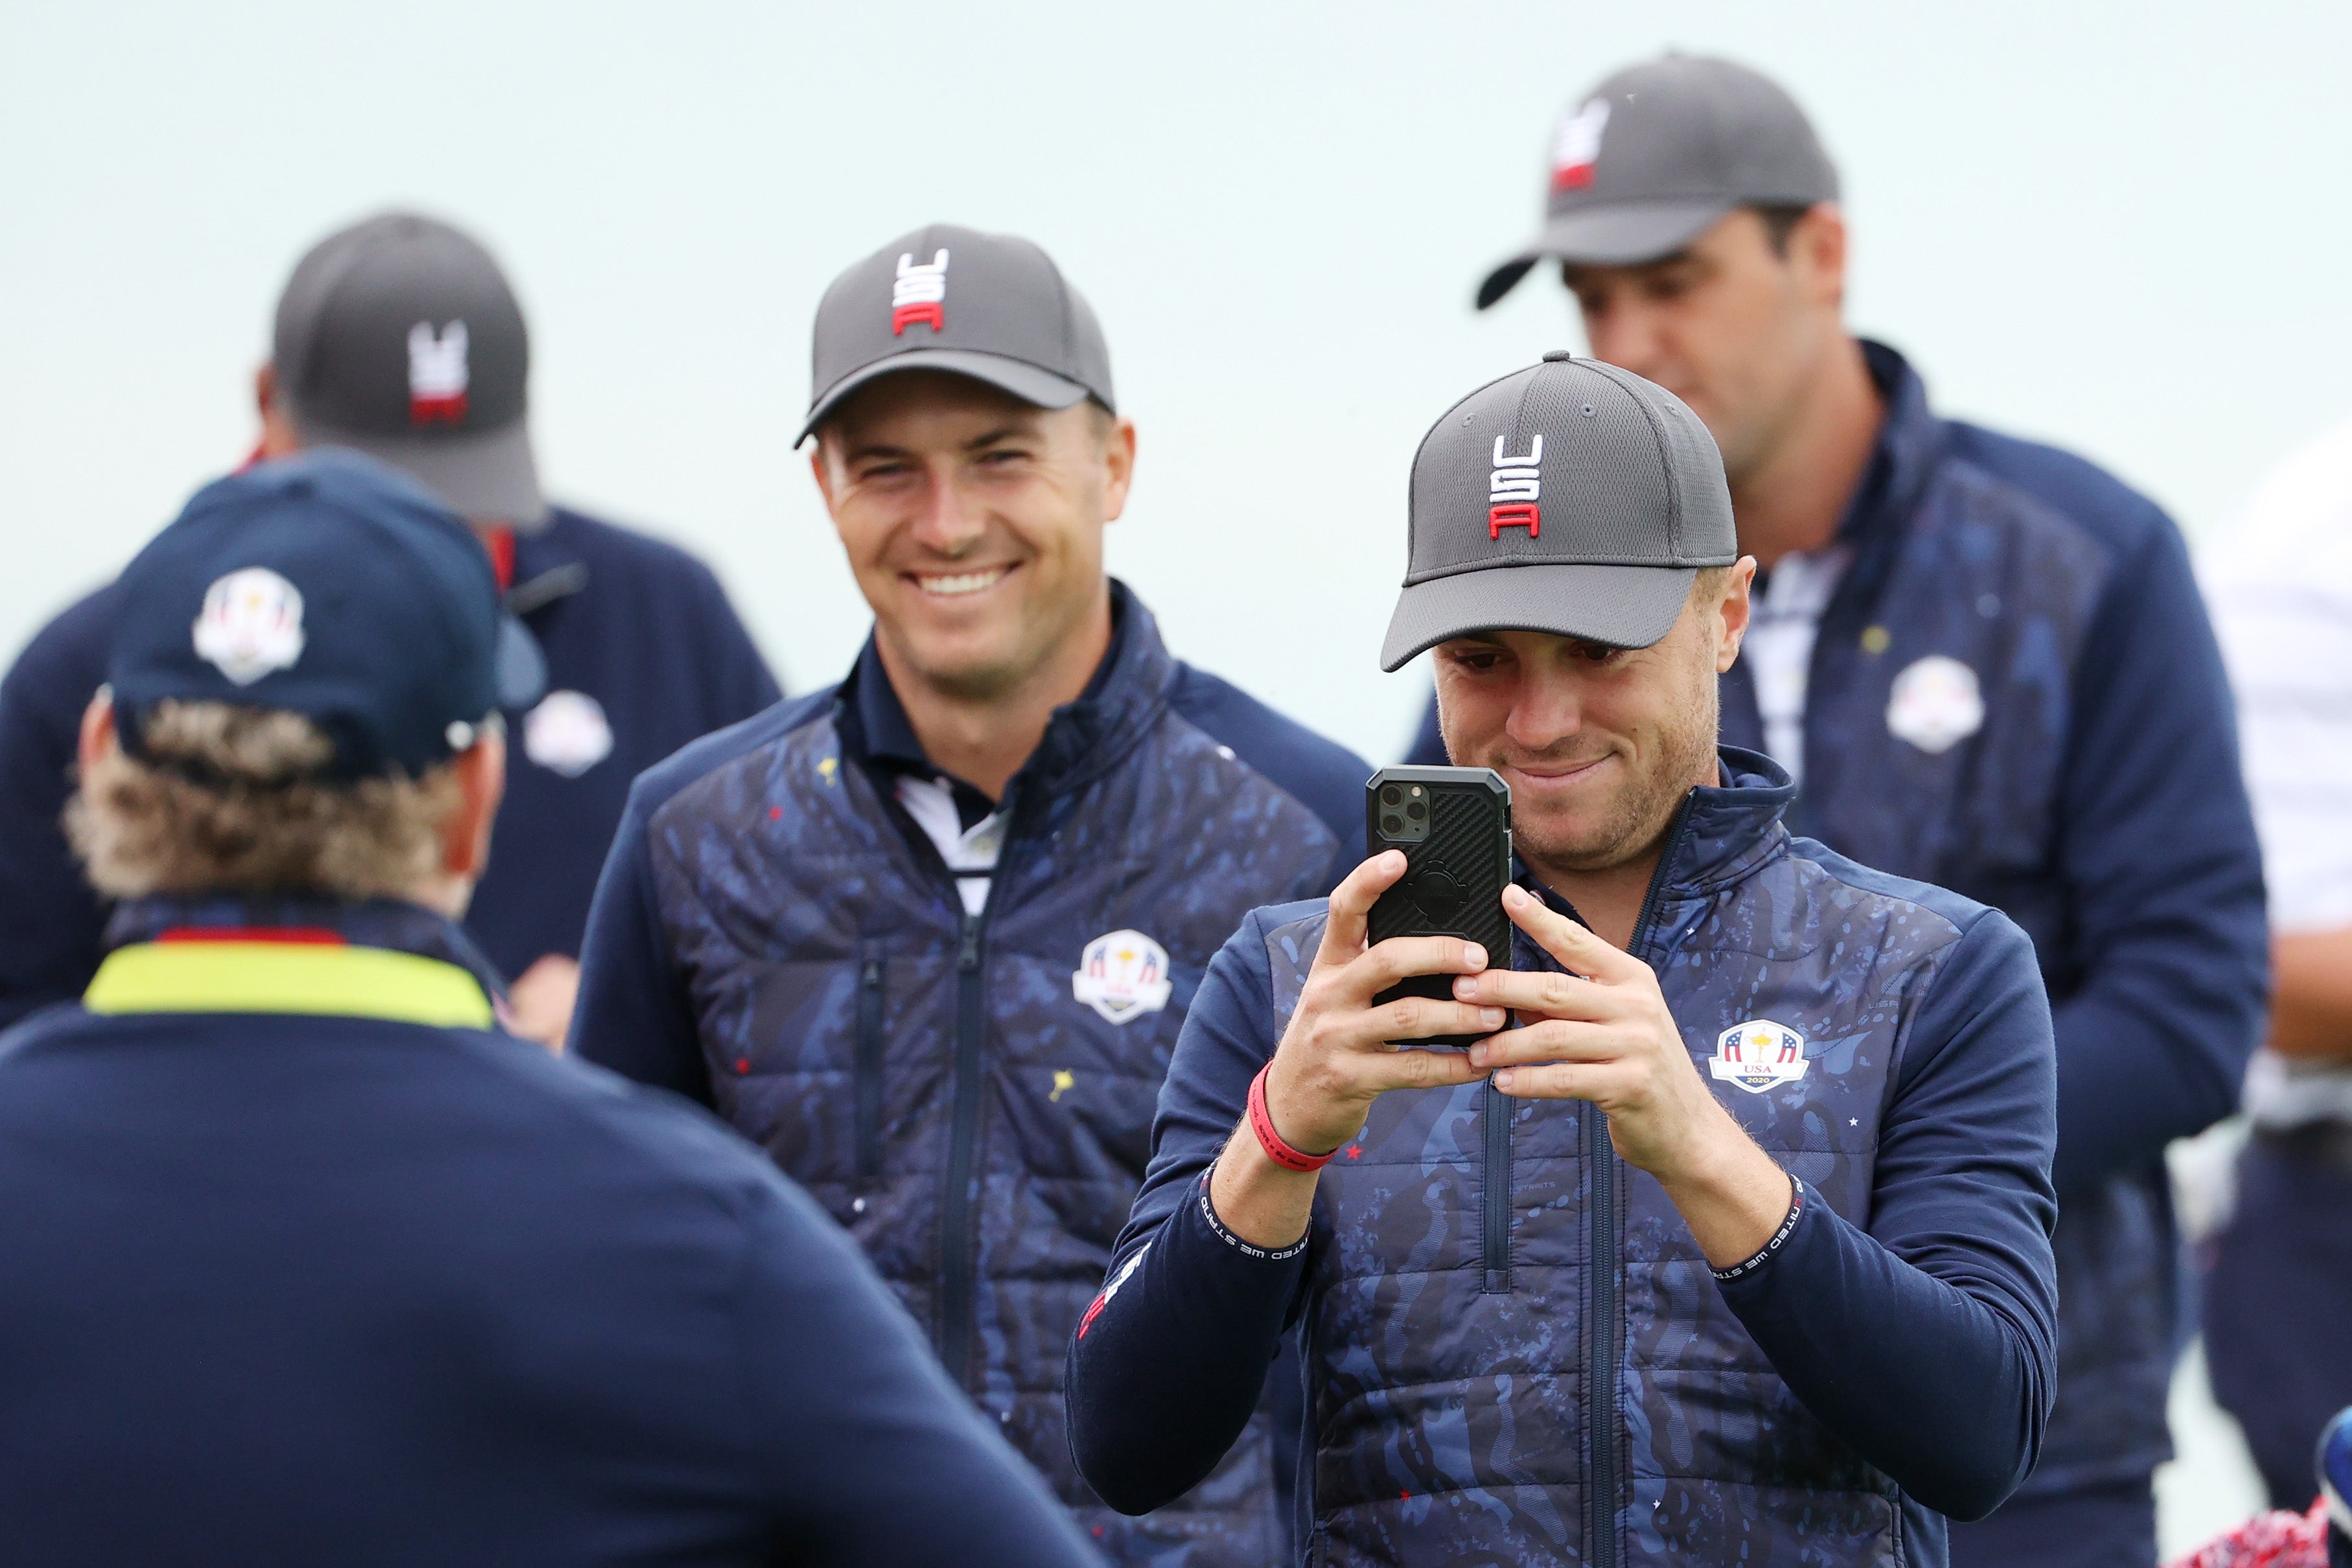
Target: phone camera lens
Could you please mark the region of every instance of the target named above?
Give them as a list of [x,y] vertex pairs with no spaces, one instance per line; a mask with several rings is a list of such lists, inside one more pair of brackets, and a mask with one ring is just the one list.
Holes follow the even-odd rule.
[[1402,799],[1400,788],[1394,784],[1382,787],[1381,799],[1384,805],[1395,807]]
[[1421,801],[1414,801],[1407,805],[1406,812],[1409,816],[1418,821],[1426,816],[1426,806]]
[[1402,827],[1402,820],[1392,813],[1383,816],[1381,825],[1383,832],[1392,836],[1401,832]]

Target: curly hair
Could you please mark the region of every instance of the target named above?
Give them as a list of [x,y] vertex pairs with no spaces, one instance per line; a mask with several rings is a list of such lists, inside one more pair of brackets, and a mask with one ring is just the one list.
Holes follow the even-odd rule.
[[96,889],[111,898],[216,891],[308,891],[350,900],[407,896],[438,870],[441,826],[462,802],[456,772],[446,764],[414,779],[398,776],[344,782],[322,776],[333,749],[325,733],[301,715],[217,703],[166,700],[142,717],[140,757],[112,748],[86,771],[65,815],[65,827]]

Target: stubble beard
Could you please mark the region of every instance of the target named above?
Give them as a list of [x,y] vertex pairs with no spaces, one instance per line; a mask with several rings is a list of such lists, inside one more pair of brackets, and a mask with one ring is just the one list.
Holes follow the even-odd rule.
[[1678,809],[1693,787],[1708,780],[1717,748],[1719,709],[1717,684],[1711,674],[1661,730],[1654,765],[1628,783],[1595,820],[1556,832],[1547,821],[1513,819],[1514,844],[1520,856],[1536,872],[1592,873],[1611,869],[1650,853],[1668,830]]

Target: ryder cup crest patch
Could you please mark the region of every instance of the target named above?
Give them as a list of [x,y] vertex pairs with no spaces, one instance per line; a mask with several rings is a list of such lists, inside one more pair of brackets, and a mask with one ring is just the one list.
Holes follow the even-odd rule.
[[1172,990],[1167,953],[1156,941],[1139,931],[1122,929],[1099,936],[1086,946],[1080,967],[1072,973],[1072,994],[1109,1022],[1119,1026],[1144,1013],[1158,1012],[1166,1006]]
[[253,567],[229,573],[210,584],[192,629],[193,649],[238,687],[248,686],[270,672],[293,667],[305,647],[302,595],[291,582],[268,568]]
[[1777,1085],[1802,1079],[1808,1068],[1803,1037],[1793,1029],[1768,1019],[1752,1019],[1737,1025],[1721,1033],[1708,1065],[1713,1079],[1732,1083],[1752,1093],[1762,1093]]

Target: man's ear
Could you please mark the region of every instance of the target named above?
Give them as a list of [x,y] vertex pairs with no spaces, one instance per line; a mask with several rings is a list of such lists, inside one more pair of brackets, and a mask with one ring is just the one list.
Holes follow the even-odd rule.
[[820,431],[810,439],[809,460],[813,476],[829,513],[833,511],[835,504],[832,471],[827,459],[825,437]]
[[120,743],[110,689],[101,685],[86,708],[80,722],[78,744],[78,762],[80,772],[86,775],[100,760]]
[[289,456],[301,449],[301,437],[275,373],[274,363],[266,362],[255,372],[254,387],[256,405],[261,426],[257,448],[261,458],[275,458]]
[[488,866],[492,827],[503,795],[507,757],[505,733],[493,726],[480,735],[473,746],[451,761],[461,790],[459,806],[444,824],[442,831],[443,869],[451,876],[470,882],[479,879]]
[[1790,242],[1792,258],[1801,263],[1806,274],[1811,295],[1820,304],[1842,310],[1845,290],[1849,247],[1849,231],[1841,209],[1835,203],[1826,202],[1813,205],[1790,233]]
[[1136,427],[1130,419],[1118,418],[1104,435],[1106,472],[1105,522],[1116,521],[1122,515],[1131,486],[1137,447]]
[[1722,599],[1714,608],[1717,623],[1717,668],[1718,675],[1728,670],[1736,661],[1751,616],[1751,585],[1758,563],[1753,556],[1743,556],[1727,572],[1722,587]]

